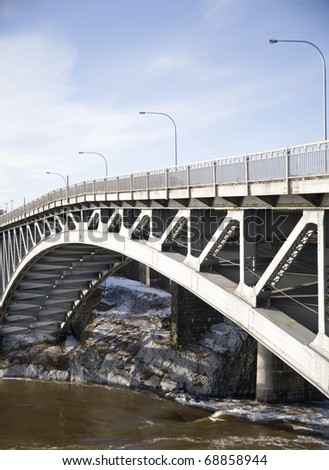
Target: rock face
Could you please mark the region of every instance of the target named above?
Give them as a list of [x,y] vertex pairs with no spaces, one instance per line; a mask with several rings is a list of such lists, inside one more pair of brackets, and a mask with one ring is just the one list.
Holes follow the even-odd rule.
[[2,342],[0,373],[5,377],[20,377],[62,381],[91,382],[100,384],[125,386],[133,388],[157,390],[171,396],[184,393],[195,398],[216,397],[253,397],[255,390],[256,358],[256,342],[237,326],[226,320],[212,326],[208,332],[196,343],[177,349],[172,346],[169,329],[170,319],[170,295],[163,291],[146,287],[141,283],[120,278],[110,278],[102,286],[91,304],[82,312],[76,316],[72,326],[72,330],[65,342],[59,345],[50,337],[27,337],[21,336],[4,338]]

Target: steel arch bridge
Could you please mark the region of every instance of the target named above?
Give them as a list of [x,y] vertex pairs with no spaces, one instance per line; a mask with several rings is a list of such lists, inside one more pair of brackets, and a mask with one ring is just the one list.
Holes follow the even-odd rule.
[[328,305],[329,283],[329,196],[327,192],[329,177],[327,170],[329,159],[328,142],[307,145],[118,177],[80,183],[47,194],[0,217],[2,285],[1,305],[1,334],[11,334],[65,331],[77,309],[99,283],[131,260],[135,260],[157,271],[193,293],[240,326],[322,392],[329,398],[329,328]]

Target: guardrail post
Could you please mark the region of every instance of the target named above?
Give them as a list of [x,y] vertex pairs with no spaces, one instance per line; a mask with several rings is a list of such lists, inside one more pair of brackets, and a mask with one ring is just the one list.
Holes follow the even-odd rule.
[[249,195],[249,157],[247,156],[245,156],[245,175],[246,191],[246,195]]
[[290,156],[291,152],[289,148],[287,148],[286,151],[286,178],[287,194],[291,193],[290,192],[289,175],[290,177]]
[[116,177],[116,187],[117,199],[119,199],[119,177]]
[[146,182],[147,198],[149,199],[150,190],[149,183],[149,172],[146,172]]
[[166,199],[168,199],[169,195],[169,169],[165,169],[165,185],[166,195]]
[[130,189],[131,199],[133,199],[133,174],[130,174]]
[[190,198],[190,171],[190,166],[187,166],[187,170],[186,168],[187,174],[187,179],[186,183],[187,185],[188,197]]

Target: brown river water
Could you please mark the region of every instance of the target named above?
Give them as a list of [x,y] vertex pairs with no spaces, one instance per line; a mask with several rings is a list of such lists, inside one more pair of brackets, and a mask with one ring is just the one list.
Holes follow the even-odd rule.
[[218,450],[281,449],[329,449],[329,402],[318,402],[307,405],[265,405],[245,400],[212,400],[192,404],[183,395],[180,402],[164,399],[152,394],[105,386],[9,379],[0,379],[0,449],[82,449],[86,450],[107,449],[177,450],[188,449]]

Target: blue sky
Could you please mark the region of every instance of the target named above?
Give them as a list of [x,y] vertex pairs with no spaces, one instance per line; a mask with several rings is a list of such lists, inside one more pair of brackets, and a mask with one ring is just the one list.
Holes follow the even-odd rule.
[[78,155],[79,151],[99,152],[107,158],[110,176],[173,165],[174,134],[171,121],[162,115],[140,115],[139,110],[168,113],[177,123],[178,163],[182,164],[323,140],[323,95],[321,58],[316,49],[306,44],[284,43],[268,45],[269,38],[310,40],[320,48],[329,63],[329,2],[325,0],[0,0],[0,51],[1,63],[0,86],[1,101],[0,110],[0,207],[17,206],[63,185],[62,179],[56,175],[46,175],[47,171],[69,176],[71,183],[103,177],[105,173],[104,161],[98,155]]

